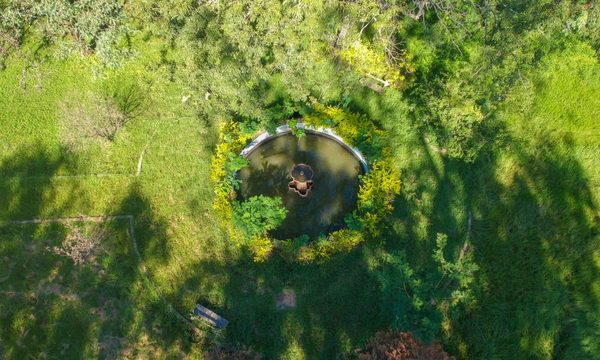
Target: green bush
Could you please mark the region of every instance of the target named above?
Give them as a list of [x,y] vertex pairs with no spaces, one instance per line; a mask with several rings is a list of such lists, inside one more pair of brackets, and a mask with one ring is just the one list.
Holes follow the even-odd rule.
[[116,67],[126,58],[130,55],[129,46],[127,39],[133,31],[127,24],[123,1],[103,0],[80,0],[76,1],[64,0],[45,1],[27,0],[8,0],[2,8],[0,15],[0,24],[5,30],[15,34],[20,38],[25,32],[32,31],[40,35],[46,43],[58,45],[64,55],[69,55],[74,52],[85,55],[95,52],[101,62],[110,67]]
[[249,247],[253,255],[253,260],[256,262],[263,262],[267,260],[272,251],[274,247],[272,240],[268,236],[264,235],[257,235],[252,238],[249,243]]
[[300,248],[297,259],[300,263],[321,262],[328,260],[336,253],[349,252],[364,241],[364,236],[361,231],[349,229],[341,229],[331,233],[326,237],[321,237],[309,246],[305,246]]
[[470,304],[474,301],[471,286],[474,281],[474,274],[480,269],[476,263],[469,244],[465,243],[458,257],[454,262],[447,260],[444,255],[444,251],[446,247],[448,238],[446,234],[437,233],[436,248],[434,251],[433,258],[438,264],[442,274],[448,278],[441,292],[443,297],[447,297],[453,306],[460,303],[466,304]]
[[380,225],[383,219],[393,211],[393,202],[395,198],[400,192],[401,187],[400,174],[391,159],[384,159],[373,163],[371,170],[368,174],[362,177],[358,197],[358,205],[353,217],[348,217],[352,224],[355,224],[357,220],[368,234],[376,238],[380,233]]
[[269,197],[261,195],[254,196],[243,202],[234,204],[234,221],[244,232],[249,237],[253,237],[262,235],[266,235],[268,231],[274,229],[281,224],[287,215],[287,211],[283,206],[281,198],[277,197]]

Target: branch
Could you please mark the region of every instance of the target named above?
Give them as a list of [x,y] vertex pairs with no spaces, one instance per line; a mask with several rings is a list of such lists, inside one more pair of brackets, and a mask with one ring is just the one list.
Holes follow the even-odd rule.
[[378,78],[373,75],[369,73],[366,73],[366,75],[375,80],[383,84],[384,87],[386,87],[390,86],[390,82],[386,80]]

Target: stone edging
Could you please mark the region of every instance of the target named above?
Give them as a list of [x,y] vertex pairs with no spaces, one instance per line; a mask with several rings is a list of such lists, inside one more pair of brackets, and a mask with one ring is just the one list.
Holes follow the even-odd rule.
[[[338,143],[353,154],[360,162],[365,174],[368,173],[369,169],[367,160],[358,148],[349,145],[338,135],[330,128],[309,126],[304,125],[304,123],[298,122],[296,127],[310,133],[326,137]],[[262,144],[278,136],[289,134],[293,131],[290,126],[286,124],[276,128],[275,134],[271,134],[267,131],[262,132],[255,138],[241,151],[240,155],[245,158],[248,156],[257,148]]]

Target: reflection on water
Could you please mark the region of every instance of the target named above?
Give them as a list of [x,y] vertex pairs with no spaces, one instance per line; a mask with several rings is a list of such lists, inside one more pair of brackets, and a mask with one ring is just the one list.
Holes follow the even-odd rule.
[[[304,137],[298,138],[291,134],[280,135],[260,145],[248,156],[249,166],[241,170],[238,175],[242,182],[239,195],[242,200],[255,195],[279,196],[288,210],[288,214],[282,225],[272,233],[274,237],[284,239],[306,234],[313,237],[344,227],[344,216],[355,208],[359,184],[358,175],[363,172],[360,162],[350,151],[335,141],[324,136],[308,133]],[[314,172],[313,179],[314,183],[307,197],[301,197],[294,192],[289,190],[288,185],[291,179],[290,172],[294,165],[301,163],[310,165]]]

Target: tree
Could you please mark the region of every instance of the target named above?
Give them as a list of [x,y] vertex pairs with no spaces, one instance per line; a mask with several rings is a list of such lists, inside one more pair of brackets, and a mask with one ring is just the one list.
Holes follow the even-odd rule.
[[439,360],[450,360],[455,358],[448,355],[438,343],[427,345],[419,340],[414,338],[411,333],[403,332],[378,332],[367,344],[364,350],[360,350],[358,358],[361,360],[411,360],[416,359]]
[[[205,4],[194,11],[183,30],[182,44],[189,48],[191,75],[194,79],[197,105],[202,113],[210,120],[234,116],[256,120],[264,127],[272,126],[272,122],[287,118],[295,111],[301,110],[303,104],[313,99],[323,103],[336,102],[365,80],[379,82],[378,86],[403,84],[406,65],[396,37],[395,22],[390,12],[373,1],[362,1],[365,7],[374,11],[362,11],[362,6],[352,5],[348,2],[296,1],[283,2],[275,0],[254,1],[240,0]],[[377,36],[366,36],[360,26],[376,21]]]
[[[265,126],[274,118],[287,118],[295,111],[293,102],[306,101],[310,95],[332,99],[328,94],[335,83],[338,75],[335,66],[327,57],[327,38],[332,33],[323,28],[322,17],[327,7],[319,2],[282,2],[274,0],[259,1],[241,0],[228,2],[215,2],[198,8],[184,28],[184,45],[188,47],[192,65],[190,70],[194,80],[194,89],[199,95],[196,101],[201,112],[209,119],[228,117],[233,114],[257,120]],[[333,98],[340,94],[336,91]]]
[[112,67],[116,67],[130,54],[127,39],[133,30],[127,24],[124,8],[124,1],[104,0],[58,0],[48,1],[26,0],[7,0],[4,5],[0,4],[0,27],[17,35],[19,39],[27,32],[31,31],[41,36],[47,43],[59,45],[63,51],[67,53],[78,52],[84,55],[95,52],[103,64]]

